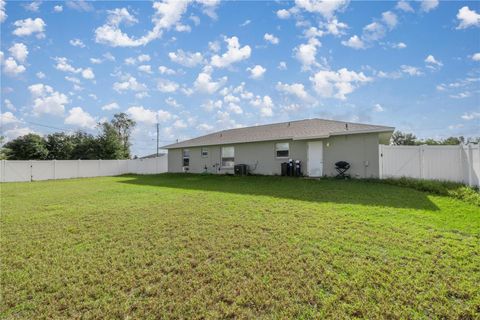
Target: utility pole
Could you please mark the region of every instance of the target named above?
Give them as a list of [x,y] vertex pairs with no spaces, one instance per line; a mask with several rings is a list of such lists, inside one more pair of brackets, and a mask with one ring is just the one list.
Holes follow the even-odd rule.
[[156,146],[156,156],[159,157],[159,124],[157,121],[156,128],[157,133]]

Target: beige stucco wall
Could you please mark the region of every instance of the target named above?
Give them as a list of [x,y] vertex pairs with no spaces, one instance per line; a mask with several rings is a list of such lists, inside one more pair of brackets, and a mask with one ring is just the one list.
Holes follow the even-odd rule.
[[379,173],[379,156],[378,152],[379,136],[378,132],[377,133],[361,134],[336,136],[325,139],[323,144],[324,174],[328,176],[333,176],[337,174],[335,170],[335,162],[343,160],[349,162],[351,166],[348,173],[353,177],[363,178],[378,177]]
[[[361,134],[338,136],[322,139],[324,150],[323,154],[324,162],[324,174],[328,176],[336,175],[334,163],[341,160],[348,161],[351,165],[350,174],[354,177],[378,177],[378,153],[379,133]],[[272,175],[279,175],[281,171],[281,163],[288,159],[275,157],[275,142],[287,142],[283,140],[280,141],[274,141],[234,144],[235,150],[235,164],[248,164],[253,174]],[[193,173],[201,173],[206,171],[210,173],[234,173],[231,169],[218,169],[221,162],[221,146],[208,146],[208,157],[201,157],[201,147],[190,148],[190,162],[189,171]],[[289,140],[290,146],[290,158],[302,161],[302,170],[306,175],[307,169],[307,147],[308,141]],[[168,166],[169,172],[182,172],[182,149],[170,149],[168,153]]]

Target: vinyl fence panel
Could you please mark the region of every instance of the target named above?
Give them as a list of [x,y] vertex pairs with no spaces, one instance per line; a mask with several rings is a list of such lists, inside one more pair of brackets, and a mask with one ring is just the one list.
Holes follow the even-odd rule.
[[397,148],[397,147],[380,145],[380,150],[379,154],[380,158],[380,173],[382,178],[382,172],[384,177],[394,178],[407,177],[416,177],[420,178],[422,175],[421,168],[422,168],[421,164],[420,149],[415,146],[405,146],[401,148]]
[[466,164],[463,158],[463,148],[456,146],[421,146],[421,151],[423,154],[423,178],[431,180],[439,180],[459,182],[463,182],[464,180],[463,168]]
[[30,161],[16,161],[18,160],[8,161],[2,160],[1,171],[1,181],[17,181],[21,182],[26,181],[31,181],[32,176],[31,165]]
[[52,161],[32,161],[30,162],[31,166],[31,180],[34,181],[38,181],[52,179],[52,177],[55,177],[55,173],[54,162]]
[[[55,162],[55,177],[51,178],[53,179],[66,179],[75,178],[79,177],[78,162],[78,160],[54,160]],[[95,160],[91,160],[95,162],[97,161]]]
[[103,176],[112,176],[130,173],[143,174],[150,174],[163,173],[168,171],[168,156],[162,156],[157,158],[128,160],[78,160],[18,161],[2,160],[0,164],[0,182],[19,182],[34,181],[56,179],[64,179]]
[[379,152],[380,178],[394,178],[407,177],[421,179],[449,181],[464,183],[473,186],[479,186],[480,162],[480,149],[479,145],[437,146],[391,146],[379,145]]
[[470,145],[464,149],[465,156],[467,160],[467,164],[466,177],[468,177],[469,184],[472,186],[480,186],[480,145],[477,145],[475,149],[472,145]]
[[100,176],[102,175],[100,169],[100,164],[103,160],[97,160],[93,161],[89,160],[77,160],[77,163],[78,177],[93,177]]

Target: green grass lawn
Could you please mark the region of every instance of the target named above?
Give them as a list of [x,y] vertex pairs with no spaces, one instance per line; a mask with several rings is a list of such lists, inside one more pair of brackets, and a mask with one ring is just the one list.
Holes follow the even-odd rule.
[[371,182],[324,180],[320,181],[277,177],[242,177],[164,174],[148,176],[128,176],[25,183],[1,184],[1,318],[62,318],[126,318],[130,319],[211,318],[325,318],[480,319],[480,207],[448,197],[435,196],[411,189]]

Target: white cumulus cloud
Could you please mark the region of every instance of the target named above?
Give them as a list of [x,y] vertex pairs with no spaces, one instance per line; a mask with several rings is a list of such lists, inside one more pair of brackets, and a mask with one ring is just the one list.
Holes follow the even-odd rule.
[[89,113],[85,111],[80,107],[75,107],[71,109],[70,109],[67,116],[64,121],[65,124],[79,127],[84,128],[89,128],[91,129],[95,127],[97,123],[94,117],[92,117]]
[[249,58],[251,53],[251,49],[250,46],[246,45],[242,47],[240,46],[239,39],[235,36],[229,38],[225,38],[225,42],[227,42],[227,52],[221,55],[216,55],[212,56],[211,61],[211,65],[215,67],[222,68],[228,67],[232,64]]
[[439,0],[422,0],[421,3],[421,10],[425,12],[428,12],[436,8],[439,4]]
[[423,75],[423,72],[418,68],[413,66],[407,65],[401,65],[401,72],[405,73],[411,76],[418,76]]
[[166,104],[175,108],[180,108],[181,106],[182,105],[178,103],[174,98],[170,97],[168,97],[168,98],[164,100]]
[[5,9],[6,1],[4,0],[0,0],[0,23],[3,23],[6,19],[8,17],[5,11],[6,11]]
[[8,112],[0,113],[0,123],[2,126],[5,125],[19,122],[19,121],[12,112],[6,111]]
[[315,38],[310,38],[307,44],[301,44],[294,49],[295,56],[298,61],[302,64],[302,70],[309,70],[312,66],[319,65],[316,61],[317,47],[321,47],[321,43]]
[[279,42],[279,38],[273,35],[274,34],[265,33],[264,38],[266,41],[272,44],[278,44]]
[[203,72],[199,73],[194,83],[194,87],[196,91],[203,93],[205,93],[212,94],[218,90],[226,83],[228,77],[224,77],[216,81],[213,80],[209,71],[212,71],[210,70],[204,70]]
[[173,70],[165,66],[159,66],[158,69],[161,75],[162,74],[169,75],[173,75],[177,73]]
[[258,79],[262,77],[266,71],[266,68],[265,68],[260,65],[256,65],[252,68],[247,68],[246,70],[250,72],[250,77],[253,79]]
[[93,11],[94,8],[93,7],[88,1],[84,0],[70,0],[65,2],[68,8],[78,11],[82,12],[86,12]]
[[290,95],[293,95],[302,100],[306,101],[312,99],[306,91],[304,85],[299,83],[285,84],[281,82],[277,82],[276,89],[281,92],[283,92]]
[[162,110],[155,111],[150,109],[145,108],[142,106],[132,106],[127,109],[126,113],[130,115],[136,122],[148,124],[154,124],[158,122],[165,122],[169,120],[173,117],[168,111]]
[[460,117],[464,120],[470,121],[471,120],[476,119],[480,119],[480,112],[472,112],[470,113],[465,113]]
[[16,111],[16,109],[12,102],[9,99],[5,99],[4,102],[3,107],[4,107],[12,111]]
[[465,29],[471,27],[479,27],[480,25],[480,14],[479,14],[474,10],[470,10],[468,6],[463,6],[459,11],[456,17],[459,21],[459,26],[458,24],[457,29]]
[[29,53],[28,49],[26,45],[22,43],[16,43],[10,47],[9,50],[10,54],[20,63],[24,63],[26,60]]
[[373,110],[375,112],[383,112],[384,110],[384,109],[381,105],[377,103],[377,104],[374,105]]
[[169,52],[169,54],[168,55],[171,61],[177,63],[186,67],[193,67],[202,63],[203,61],[203,57],[201,53],[199,52],[184,52],[184,51],[180,49],[175,52]]
[[59,115],[63,114],[65,109],[65,105],[69,103],[68,97],[64,94],[54,90],[51,86],[45,85],[40,83],[29,86],[28,88],[34,100],[33,106],[33,110],[34,114],[48,114]]
[[405,12],[414,12],[414,10],[411,6],[408,1],[402,0],[398,2],[395,8]]
[[115,82],[113,85],[113,89],[118,92],[120,93],[124,91],[136,91],[138,92],[147,90],[146,86],[142,83],[139,83],[136,78],[132,76],[128,76],[121,82]]
[[139,71],[150,74],[152,73],[152,70],[150,65],[140,65],[138,68]]
[[4,72],[10,75],[15,76],[22,73],[26,71],[26,68],[22,65],[17,64],[17,62],[11,57],[10,57],[4,61],[3,60],[3,64]]
[[158,83],[157,84],[157,88],[160,92],[167,93],[171,93],[176,91],[179,87],[178,83],[176,83],[176,82],[164,79],[159,79]]
[[28,18],[23,20],[18,20],[13,23],[16,28],[12,33],[17,36],[28,36],[36,33],[36,38],[42,38],[46,37],[44,33],[46,25],[44,21],[40,18],[30,19],[32,18]]
[[336,98],[341,100],[345,100],[347,95],[351,93],[361,85],[368,82],[372,81],[372,78],[365,76],[362,72],[358,73],[354,71],[351,71],[345,68],[343,68],[337,71],[332,71],[322,70],[313,75],[310,79],[312,82],[315,90],[320,96],[328,98]]
[[400,42],[392,44],[392,47],[396,49],[403,49],[407,47],[407,45],[406,44],[402,42]]
[[65,72],[78,73],[82,72],[82,69],[80,68],[75,68],[71,65],[66,57],[55,57],[54,59],[56,63],[55,68],[58,70]]
[[93,70],[91,68],[87,68],[82,70],[82,77],[86,79],[90,79],[90,80],[95,78],[95,76]]
[[398,19],[395,13],[394,13],[390,11],[387,11],[382,13],[382,19],[385,24],[391,29],[393,29],[398,23]]
[[278,18],[282,19],[286,19],[290,17],[290,15],[291,15],[289,11],[285,9],[281,9],[276,12]]
[[146,54],[142,54],[138,56],[137,59],[140,62],[147,62],[151,60],[151,59],[150,55]]
[[[118,8],[114,10],[108,10],[108,15],[106,23],[95,30],[95,42],[105,44],[114,47],[135,47],[145,45],[152,41],[161,37],[164,31],[174,28],[178,31],[189,31],[190,27],[180,23],[183,14],[187,12],[188,5],[194,1],[165,0],[154,2],[152,6],[155,12],[152,18],[153,28],[144,35],[140,37],[131,37],[120,29],[121,24],[133,24],[139,21],[125,8]],[[215,18],[215,8],[219,2],[215,0],[196,0],[195,2],[200,3],[203,7],[203,12],[211,17]]]
[[340,43],[345,46],[350,47],[354,49],[363,49],[365,48],[365,44],[357,35],[353,35],[352,37],[345,41],[345,40]]
[[303,9],[308,12],[311,12],[321,14],[324,18],[329,19],[333,17],[337,11],[341,11],[345,9],[349,4],[349,0],[323,0],[325,1],[319,0],[296,0],[295,3],[297,8]]
[[107,104],[101,107],[101,109],[106,111],[115,110],[120,108],[118,104],[119,103],[113,102],[108,104]]
[[79,39],[73,39],[69,41],[70,45],[77,47],[84,48],[85,46],[85,44]]
[[430,55],[427,56],[425,60],[424,60],[427,65],[427,67],[434,69],[439,68],[443,66],[443,64],[442,62],[437,60],[434,56],[430,54]]
[[273,109],[274,105],[272,100],[270,96],[266,95],[262,98],[261,96],[257,96],[253,99],[250,102],[251,105],[259,109],[260,111],[260,115],[263,117],[272,117],[273,115]]

